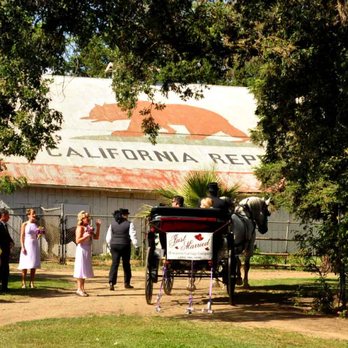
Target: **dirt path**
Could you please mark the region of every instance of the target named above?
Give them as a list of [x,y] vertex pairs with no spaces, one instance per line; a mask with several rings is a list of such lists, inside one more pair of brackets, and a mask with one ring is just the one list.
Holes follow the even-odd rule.
[[[144,272],[133,272],[133,281],[134,289],[126,290],[120,284],[113,293],[109,290],[107,284],[107,271],[95,271],[97,277],[87,280],[86,287],[90,295],[87,299],[76,296],[73,290],[55,289],[26,289],[27,296],[14,292],[10,295],[0,295],[0,325],[4,325],[29,320],[65,317],[72,317],[84,315],[121,314],[134,314],[146,316],[166,316],[192,320],[226,322],[239,326],[265,328],[272,328],[303,333],[314,337],[333,338],[348,340],[348,320],[330,317],[309,315],[282,300],[277,302],[280,294],[266,293],[261,296],[252,291],[237,291],[237,306],[229,306],[224,288],[213,288],[213,313],[209,314],[201,311],[207,307],[209,280],[201,280],[197,285],[198,290],[194,294],[193,298],[194,312],[190,315],[185,314],[188,306],[189,293],[185,289],[186,283],[184,279],[175,278],[174,287],[171,296],[163,295],[161,302],[161,311],[156,313],[156,301],[159,287],[156,283],[154,288],[153,305],[146,305],[144,293]],[[302,272],[292,272],[290,276],[288,271],[252,271],[249,277],[266,279],[275,278],[303,277],[308,278],[308,273]],[[48,278],[57,277],[72,282],[71,271],[48,272],[43,269],[38,271],[38,278]]]

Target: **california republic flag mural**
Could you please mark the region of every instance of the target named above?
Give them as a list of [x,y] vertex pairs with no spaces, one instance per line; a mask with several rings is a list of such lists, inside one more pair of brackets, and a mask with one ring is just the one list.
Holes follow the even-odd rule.
[[[161,133],[167,135],[184,135],[191,140],[198,139],[205,139],[211,135],[229,136],[231,140],[244,141],[248,140],[247,134],[234,127],[225,118],[218,114],[209,110],[194,106],[178,104],[167,104],[163,110],[157,110],[153,108],[152,115],[161,128]],[[119,120],[127,120],[128,116],[126,111],[122,111],[116,103],[110,104],[96,105],[90,112],[87,118],[98,122],[105,121],[111,122]],[[111,134],[116,136],[131,137],[133,136],[137,137],[142,136],[142,131],[141,127],[144,117],[141,112],[151,108],[150,102],[143,101],[139,101],[133,113],[128,126],[126,130],[114,130]],[[184,129],[182,134],[176,127]]]
[[131,118],[118,106],[111,88],[111,80],[107,79],[78,78],[55,76],[50,91],[52,100],[51,107],[61,111],[65,119],[60,132],[61,142],[55,150],[43,150],[34,162],[29,164],[23,158],[13,157],[6,159],[8,172],[13,175],[21,175],[26,176],[30,185],[63,185],[67,187],[96,187],[114,189],[152,190],[167,185],[178,186],[190,170],[215,170],[227,185],[238,184],[242,192],[258,192],[259,184],[253,174],[253,170],[264,150],[250,143],[248,130],[256,126],[255,102],[253,97],[246,88],[236,87],[211,86],[204,91],[204,99],[183,101],[173,93],[166,98],[157,95],[157,100],[167,105],[163,110],[153,110],[153,116],[161,128],[157,145],[152,145],[141,131],[142,117],[141,111],[150,106],[145,96],[141,96]]

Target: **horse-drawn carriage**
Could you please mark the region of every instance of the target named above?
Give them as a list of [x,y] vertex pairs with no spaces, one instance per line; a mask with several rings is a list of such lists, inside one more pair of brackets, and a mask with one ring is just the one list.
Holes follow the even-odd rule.
[[[237,206],[233,214],[227,214],[224,210],[216,209],[157,207],[152,208],[149,221],[150,228],[147,237],[148,246],[146,258],[145,295],[148,304],[152,304],[153,284],[160,282],[160,292],[157,298],[160,299],[162,289],[167,296],[171,293],[175,277],[185,277],[190,279],[192,286],[195,277],[210,277],[210,285],[208,310],[211,311],[213,278],[223,283],[226,287],[230,304],[234,304],[234,293],[236,284],[242,285],[239,255],[243,253],[245,257],[244,274],[244,286],[248,287],[248,274],[255,241],[255,227],[262,233],[267,232],[267,219],[270,214],[268,209],[269,201],[258,197],[250,197],[241,201]],[[159,274],[159,270],[162,263],[162,274]]]
[[[163,288],[164,293],[169,295],[173,289],[174,277],[187,277],[192,284],[196,277],[210,277],[211,287],[213,279],[221,281],[226,287],[230,302],[232,305],[235,287],[237,261],[234,254],[233,235],[230,230],[230,217],[223,211],[219,209],[154,207],[151,211],[150,218],[150,227],[147,240],[148,244],[146,259],[146,275],[145,294],[147,303],[151,305],[153,292],[153,283],[161,282],[160,292]],[[158,274],[162,262],[162,275]]]

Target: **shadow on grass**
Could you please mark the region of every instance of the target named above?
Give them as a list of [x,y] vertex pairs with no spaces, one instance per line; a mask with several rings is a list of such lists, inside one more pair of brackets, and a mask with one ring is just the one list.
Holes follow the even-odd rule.
[[[250,290],[238,289],[235,294],[235,299],[237,304],[244,305],[256,303],[261,304],[270,304],[284,306],[290,305],[294,306],[295,304],[299,305],[299,298],[304,303],[311,301],[317,295],[320,290],[320,284],[314,281],[310,281],[306,282],[302,282],[295,284],[277,284],[271,285],[253,286]],[[224,298],[214,300],[217,302],[224,301]],[[336,283],[332,281],[332,288],[335,288]],[[308,306],[303,306],[303,309],[308,309]]]
[[42,273],[35,276],[35,288],[29,288],[29,276],[27,276],[27,288],[22,289],[21,284],[21,275],[11,274],[9,280],[9,293],[2,293],[0,299],[0,303],[18,302],[18,297],[37,297],[41,298],[60,297],[66,296],[66,295],[75,291],[74,289],[75,283],[72,276],[59,275],[51,274],[46,274]]
[[[202,307],[192,316],[190,316],[185,313],[173,317],[177,319],[206,321],[209,322],[213,321],[226,322],[244,323],[253,322],[262,322],[288,320],[308,319],[309,314],[299,309],[292,307],[287,308],[282,306],[270,305],[251,305],[246,308],[245,306],[232,306],[231,309],[220,309],[214,301],[212,306],[213,314],[207,314],[202,311],[206,307]],[[314,320],[331,317],[329,315],[309,315]]]
[[[263,322],[277,320],[285,320],[308,319],[309,315],[312,320],[323,318],[331,318],[333,315],[312,314],[311,309],[313,298],[319,289],[319,284],[312,280],[293,284],[281,284],[252,286],[252,288],[247,290],[238,287],[235,293],[235,306],[226,306],[229,301],[228,295],[221,292],[212,297],[212,306],[213,314],[207,314],[207,307],[208,299],[206,295],[203,297],[194,299],[195,314],[191,317],[185,313],[174,317],[178,319],[193,320],[198,319],[204,321],[241,322]],[[186,305],[181,300],[180,305]],[[336,283],[332,282],[333,287]]]
[[309,284],[280,285],[254,286],[249,290],[239,289],[235,294],[236,302],[239,304],[263,303],[284,304],[294,304],[295,298],[301,294],[302,297],[312,297],[315,292],[318,291],[318,287],[313,283]]
[[[303,303],[295,307],[296,299],[299,295],[298,291],[299,285],[279,285],[275,286],[256,286],[249,290],[238,289],[235,296],[236,305],[228,307],[225,305],[230,301],[227,295],[218,295],[212,298],[212,314],[207,314],[207,308],[208,298],[204,298],[194,302],[195,312],[193,316],[185,314],[173,316],[177,319],[196,320],[205,321],[209,322],[214,321],[243,323],[252,322],[260,322],[288,320],[306,319],[310,316],[313,320],[332,317],[331,315],[309,314],[311,300],[306,304]],[[309,284],[305,286],[301,284],[301,290],[304,286],[305,296],[310,296],[317,289],[315,284]]]

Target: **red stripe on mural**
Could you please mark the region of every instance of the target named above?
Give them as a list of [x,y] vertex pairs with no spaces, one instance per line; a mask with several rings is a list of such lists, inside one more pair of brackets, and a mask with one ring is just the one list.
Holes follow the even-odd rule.
[[[168,186],[179,187],[189,172],[184,171],[149,169],[129,169],[110,167],[80,166],[69,166],[32,164],[6,163],[7,169],[2,175],[11,175],[17,177],[22,176],[26,177],[29,185],[47,186],[84,187],[106,189],[154,190],[159,188]],[[240,192],[259,192],[259,183],[252,172],[247,173],[243,172],[217,172],[222,181],[229,185],[238,184]]]

